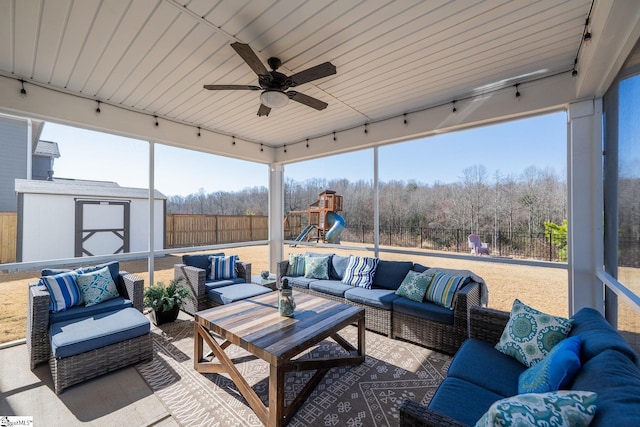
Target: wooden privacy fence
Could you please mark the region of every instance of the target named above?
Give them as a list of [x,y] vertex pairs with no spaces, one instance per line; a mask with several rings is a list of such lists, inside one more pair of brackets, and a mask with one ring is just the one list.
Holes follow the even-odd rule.
[[17,213],[13,212],[0,212],[0,264],[5,263],[11,263],[16,262],[17,223]]
[[268,239],[268,217],[251,215],[204,215],[182,214],[168,214],[166,218],[166,248],[176,248],[251,241]]

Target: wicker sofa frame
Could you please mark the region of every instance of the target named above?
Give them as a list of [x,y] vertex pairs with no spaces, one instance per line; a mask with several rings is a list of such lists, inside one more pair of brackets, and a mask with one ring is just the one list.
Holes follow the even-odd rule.
[[[296,287],[298,291],[349,304],[365,308],[366,328],[392,338],[405,340],[449,354],[454,354],[463,342],[468,338],[468,316],[469,308],[473,306],[480,306],[480,287],[478,283],[472,282],[456,293],[454,297],[454,324],[447,324],[418,317],[403,313],[353,302],[343,297],[334,296],[306,288]],[[281,283],[282,277],[286,276],[289,263],[287,259],[278,263],[277,276],[278,283]]]
[[[206,271],[203,269],[183,264],[174,264],[174,279],[184,278],[187,286],[190,291],[190,295],[183,301],[182,310],[188,314],[193,315],[199,311],[214,307],[218,304],[209,299],[205,288],[206,278]],[[244,279],[246,283],[251,283],[251,263],[238,261],[236,264],[236,270],[239,277]]]
[[[483,340],[494,344],[498,342],[503,331],[509,319],[509,313],[483,307],[474,306],[469,308],[469,337]],[[425,427],[434,426],[465,427],[467,426],[447,416],[434,411],[419,403],[405,398],[400,405],[400,425],[403,427]]]
[[[49,309],[50,297],[45,285],[31,284],[28,290],[28,306],[26,342],[32,370],[40,363],[48,360],[56,393],[60,394],[63,390],[70,386],[129,365],[152,359],[153,355],[152,343],[150,334],[134,338],[76,355],[62,358],[53,358],[49,338]],[[142,313],[143,307],[143,293],[144,281],[136,276],[125,272],[120,272],[118,279],[118,289],[121,296],[132,301],[134,307]]]

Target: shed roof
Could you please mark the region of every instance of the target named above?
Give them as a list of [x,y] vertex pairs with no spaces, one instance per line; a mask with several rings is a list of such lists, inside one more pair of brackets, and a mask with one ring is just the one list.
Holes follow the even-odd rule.
[[38,155],[50,157],[59,158],[60,156],[58,145],[56,142],[41,140],[39,140],[36,145],[33,151],[33,155]]
[[[109,182],[64,180],[50,181],[15,179],[15,192],[22,194],[52,194],[84,197],[105,198],[147,199],[149,194],[148,189],[144,189],[127,187],[120,187],[117,183]],[[167,198],[164,194],[156,190],[154,198],[163,200]]]

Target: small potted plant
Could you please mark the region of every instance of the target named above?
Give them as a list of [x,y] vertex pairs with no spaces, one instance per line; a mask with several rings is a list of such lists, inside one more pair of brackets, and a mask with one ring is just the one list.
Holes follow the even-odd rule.
[[189,295],[189,290],[179,284],[183,279],[182,277],[171,280],[167,287],[163,282],[157,282],[156,285],[152,285],[145,289],[144,294],[144,306],[152,309],[150,315],[153,322],[156,326],[176,320],[182,303]]

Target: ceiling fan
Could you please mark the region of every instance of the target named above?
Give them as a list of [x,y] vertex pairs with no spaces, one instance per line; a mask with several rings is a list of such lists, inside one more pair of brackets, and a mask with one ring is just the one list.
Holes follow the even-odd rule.
[[287,76],[277,71],[281,64],[280,59],[273,57],[266,60],[272,71],[268,71],[252,49],[246,44],[235,42],[230,45],[258,76],[258,86],[250,85],[203,85],[206,90],[245,90],[262,91],[260,96],[261,104],[258,110],[257,116],[268,116],[272,108],[277,108],[286,105],[290,99],[318,110],[324,110],[328,104],[315,98],[293,90],[287,91],[291,88],[331,75],[336,74],[336,67],[331,62],[326,62],[291,75]]

